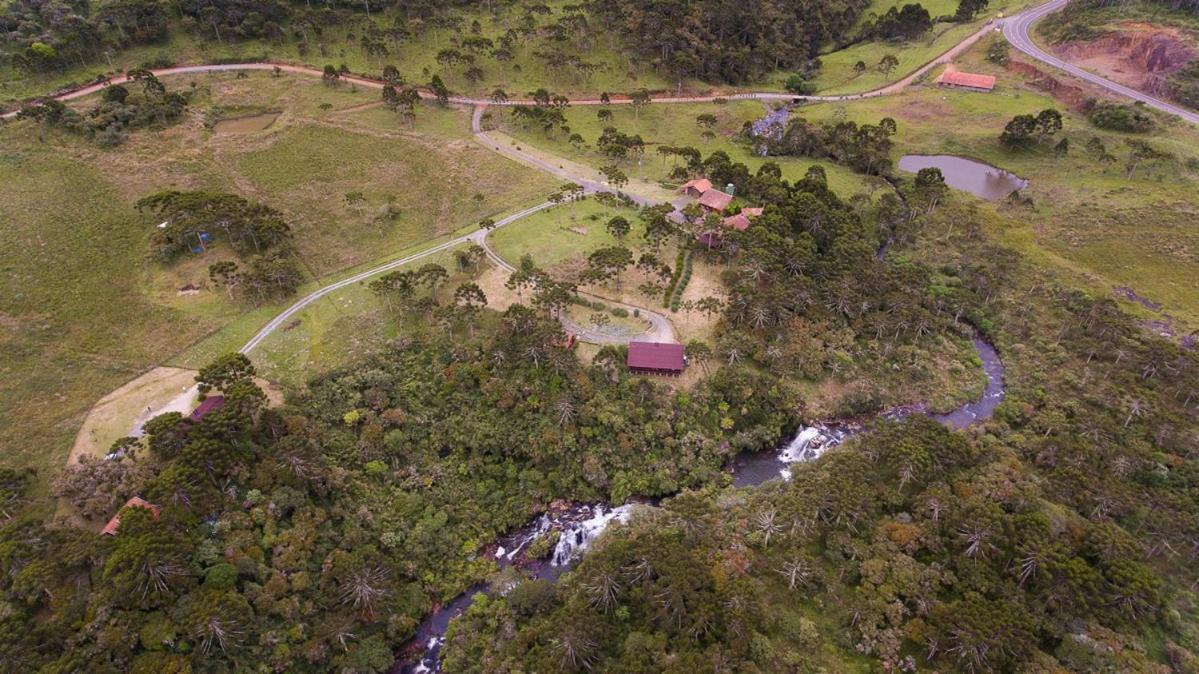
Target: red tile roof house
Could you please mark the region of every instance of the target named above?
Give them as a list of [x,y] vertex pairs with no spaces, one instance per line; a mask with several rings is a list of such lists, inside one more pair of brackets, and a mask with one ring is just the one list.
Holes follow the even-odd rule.
[[[752,219],[761,215],[764,209],[759,207],[747,207],[741,209],[740,213],[724,218],[722,223],[725,227],[739,231],[745,231],[751,223]],[[696,237],[700,244],[706,246],[709,250],[720,247],[723,238],[720,231],[707,231]]]
[[720,213],[724,211],[732,202],[734,198],[733,196],[716,189],[710,189],[702,194],[698,199],[698,203],[703,207],[713,212]]
[[120,515],[123,510],[130,507],[137,507],[146,509],[150,511],[156,520],[159,516],[161,508],[142,499],[140,497],[134,496],[127,501],[122,507],[108,522],[101,531],[101,535],[116,535],[120,524]]
[[941,86],[946,86],[962,88],[977,91],[984,91],[988,92],[993,90],[995,84],[996,78],[993,76],[955,71],[947,71],[937,78],[937,83]]
[[689,181],[682,186],[680,191],[689,196],[699,198],[705,193],[713,188],[712,183],[707,179],[697,179]]
[[682,374],[686,364],[683,345],[674,343],[640,342],[634,341],[629,343],[628,348],[627,366],[631,372],[675,376]]

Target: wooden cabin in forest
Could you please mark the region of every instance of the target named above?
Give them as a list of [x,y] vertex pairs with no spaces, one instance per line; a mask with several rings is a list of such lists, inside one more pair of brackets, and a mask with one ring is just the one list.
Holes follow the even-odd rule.
[[675,343],[641,342],[634,341],[629,343],[628,350],[627,365],[630,371],[637,373],[676,376],[680,375],[685,368],[686,362],[683,345]]

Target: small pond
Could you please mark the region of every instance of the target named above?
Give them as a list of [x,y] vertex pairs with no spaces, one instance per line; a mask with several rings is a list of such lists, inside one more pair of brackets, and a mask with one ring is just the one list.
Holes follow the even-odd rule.
[[218,121],[213,128],[217,134],[231,133],[249,133],[263,131],[270,127],[281,114],[276,112],[268,112],[259,114],[231,118]]
[[1012,173],[979,161],[952,155],[905,155],[899,160],[898,168],[903,171],[915,173],[924,168],[937,168],[941,170],[946,184],[953,188],[969,192],[981,198],[991,200],[1000,199],[1027,186],[1029,182]]

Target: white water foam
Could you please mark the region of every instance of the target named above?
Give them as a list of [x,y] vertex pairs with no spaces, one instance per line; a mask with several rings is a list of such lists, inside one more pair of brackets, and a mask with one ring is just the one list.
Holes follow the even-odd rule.
[[439,671],[439,664],[437,660],[437,655],[444,640],[439,637],[431,637],[428,641],[426,647],[426,655],[413,669],[413,674],[429,674],[433,672]]
[[553,553],[551,564],[556,567],[568,564],[588,549],[612,521],[617,521],[623,524],[628,522],[632,509],[632,505],[625,505],[609,510],[602,506],[592,506],[592,517],[564,528]]
[[838,443],[841,439],[839,435],[819,427],[802,427],[791,442],[778,453],[778,460],[785,466],[778,471],[784,480],[791,480],[790,464],[815,460],[830,448]]

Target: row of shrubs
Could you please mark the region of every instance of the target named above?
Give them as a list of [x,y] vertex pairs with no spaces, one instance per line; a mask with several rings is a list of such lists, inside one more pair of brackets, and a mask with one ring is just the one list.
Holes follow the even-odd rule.
[[672,312],[678,312],[683,294],[688,284],[692,273],[692,248],[688,247],[679,251],[679,255],[676,261],[675,272],[666,293],[666,304]]
[[[607,312],[619,318],[625,318],[629,316],[629,311],[622,307],[609,307],[601,301],[591,301],[576,295],[571,300],[574,304],[585,307],[600,312]],[[632,314],[636,317],[640,316],[640,311],[635,309]]]

